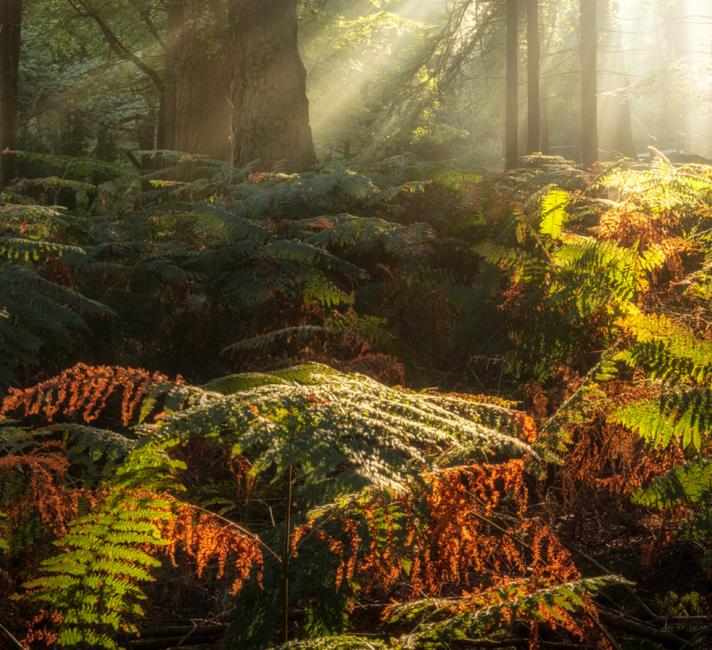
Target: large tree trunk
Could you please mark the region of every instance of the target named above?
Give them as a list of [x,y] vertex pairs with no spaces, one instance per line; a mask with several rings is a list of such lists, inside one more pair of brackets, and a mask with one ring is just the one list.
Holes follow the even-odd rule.
[[506,45],[506,72],[505,125],[505,169],[512,169],[518,167],[518,37],[518,0],[507,0],[506,9],[507,38]]
[[585,167],[592,167],[599,159],[598,144],[597,74],[597,6],[598,0],[581,0],[580,17],[580,40],[582,75],[582,162]]
[[298,29],[297,0],[233,0],[233,16],[235,52],[235,73],[233,93],[235,162],[240,166],[259,159],[260,169],[269,170],[279,161],[285,161],[287,171],[301,171],[315,165],[316,159],[309,119],[309,108],[306,90],[306,73],[298,48]]
[[528,0],[527,7],[527,46],[528,92],[528,131],[527,146],[528,154],[542,150],[541,139],[541,110],[540,87],[540,46],[539,23],[539,0]]
[[230,97],[232,69],[230,58],[230,33],[226,5],[222,0],[173,0],[167,5],[168,39],[166,57],[166,81],[162,104],[161,147],[199,154],[204,154],[216,159],[230,160],[231,155],[232,109]]
[[0,0],[0,159],[0,183],[6,184],[14,173],[14,166],[13,157],[8,152],[16,147],[17,128],[19,65],[21,42],[22,0]]

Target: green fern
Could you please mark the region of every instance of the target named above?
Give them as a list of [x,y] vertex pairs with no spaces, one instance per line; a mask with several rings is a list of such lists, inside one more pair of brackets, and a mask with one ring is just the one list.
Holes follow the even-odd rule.
[[667,318],[634,314],[623,322],[635,338],[635,342],[618,357],[632,366],[646,371],[651,379],[662,382],[664,387],[659,398],[631,404],[620,409],[615,416],[620,423],[634,430],[653,444],[666,448],[674,440],[681,440],[683,447],[693,446],[698,453],[702,448],[703,440],[712,428],[712,344],[695,337],[691,331],[672,322]]
[[330,330],[324,327],[311,325],[305,325],[279,329],[260,336],[254,337],[240,341],[225,348],[222,353],[232,353],[269,348],[278,344],[281,346],[288,345],[295,342],[302,344],[317,337],[330,334]]
[[10,550],[9,537],[9,531],[4,520],[8,517],[0,510],[0,554]]
[[143,615],[142,603],[146,598],[141,585],[153,581],[152,571],[162,564],[156,557],[157,550],[170,543],[161,536],[161,526],[172,518],[175,502],[160,495],[184,490],[176,475],[185,468],[184,463],[169,457],[166,451],[176,444],[171,441],[162,442],[147,441],[131,451],[106,488],[107,492],[92,511],[70,523],[68,534],[54,543],[61,552],[42,562],[39,577],[25,583],[22,597],[59,614],[62,622],[56,643],[60,647],[93,647],[114,650],[121,648],[120,639],[138,631],[134,623]]
[[563,231],[563,227],[567,219],[567,214],[566,209],[569,202],[569,197],[566,191],[556,187],[552,187],[541,197],[539,209],[539,216],[540,220],[539,229],[540,233],[549,237],[554,240],[560,239]]
[[80,247],[64,245],[42,241],[37,241],[19,238],[5,237],[0,237],[0,257],[5,257],[9,260],[18,260],[27,262],[32,261],[38,261],[42,258],[53,257],[60,257],[66,253],[70,252],[83,255],[84,251]]
[[683,501],[706,509],[712,490],[712,459],[706,458],[697,458],[655,480],[652,484],[636,492],[633,497],[633,501],[641,505],[663,509],[673,508]]
[[[201,435],[216,439],[248,458],[255,474],[270,471],[277,477],[296,467],[300,494],[310,503],[318,503],[339,494],[350,493],[369,485],[402,488],[409,477],[422,471],[439,458],[484,459],[496,452],[508,457],[524,454],[532,449],[517,436],[520,429],[516,414],[504,408],[458,397],[421,394],[386,387],[362,375],[340,373],[328,367],[312,364],[264,377],[253,374],[244,379],[239,376],[211,385],[224,391],[229,386],[240,388],[239,392],[227,395],[177,387],[173,397],[173,412],[156,425],[143,425],[144,435],[170,439]],[[183,398],[185,407],[178,407]]]
[[149,551],[168,543],[161,539],[159,524],[170,518],[171,503],[161,498],[113,491],[97,510],[71,523],[69,534],[55,543],[63,551],[42,563],[41,576],[25,584],[26,598],[60,614],[63,622],[56,642],[59,647],[92,647],[113,650],[120,648],[119,637],[138,631],[132,621],[144,614],[140,603],[146,598],[138,584],[152,581],[151,570],[161,565]]
[[112,313],[108,308],[68,288],[44,279],[30,267],[11,264],[0,264],[0,386],[7,386],[13,381],[15,369],[20,362],[35,363],[40,349],[44,346],[49,346],[67,349],[72,345],[71,331],[88,329],[80,313],[85,312],[96,315],[108,316]]
[[616,420],[653,444],[663,448],[668,447],[673,440],[680,440],[684,449],[691,445],[699,453],[702,448],[703,437],[712,430],[712,389],[692,389],[687,391],[681,391],[665,394],[655,401],[637,402],[622,408],[616,412]]

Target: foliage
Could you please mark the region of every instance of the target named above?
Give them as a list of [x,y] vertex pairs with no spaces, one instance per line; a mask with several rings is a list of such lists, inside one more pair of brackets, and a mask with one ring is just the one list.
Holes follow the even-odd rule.
[[63,552],[43,562],[41,576],[26,583],[27,597],[61,614],[62,627],[56,640],[58,647],[88,646],[114,649],[120,647],[116,640],[121,634],[136,632],[136,627],[126,621],[141,616],[143,610],[138,603],[146,597],[135,583],[151,581],[150,570],[161,565],[151,554],[153,547],[168,543],[161,538],[159,524],[170,517],[169,502],[154,496],[131,495],[129,499],[109,495],[100,508],[72,523],[68,535],[56,542]]
[[[10,388],[3,402],[0,432],[0,579],[15,598],[0,624],[32,643],[127,647],[149,622],[173,616],[216,622],[200,639],[222,634],[236,647],[272,647],[290,637],[289,647],[452,647],[452,643],[603,643],[606,605],[627,617],[631,592],[655,613],[667,588],[644,582],[650,566],[665,571],[665,558],[684,541],[696,573],[687,587],[701,592],[709,539],[710,349],[705,294],[709,261],[707,167],[676,166],[660,156],[649,169],[621,162],[595,177],[556,157],[532,156],[511,174],[487,176],[401,157],[374,164],[330,163],[305,174],[256,173],[204,157],[165,151],[147,154],[155,168],[145,173],[44,156],[27,162],[44,166],[38,183],[17,182],[4,194],[1,274],[26,279],[4,321],[38,340],[3,348],[10,369],[20,368],[30,388]],[[61,165],[76,184],[50,182]],[[36,205],[59,199],[67,208]]]

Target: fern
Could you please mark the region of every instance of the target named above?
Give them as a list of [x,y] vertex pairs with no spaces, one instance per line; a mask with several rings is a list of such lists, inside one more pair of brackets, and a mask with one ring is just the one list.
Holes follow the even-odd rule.
[[673,440],[680,440],[684,449],[691,446],[699,453],[702,447],[702,438],[712,430],[712,389],[694,389],[686,391],[667,394],[654,401],[636,402],[617,411],[615,420],[634,431],[653,444],[664,448],[670,445]]
[[[107,316],[112,313],[107,307],[87,298],[70,288],[46,279],[35,270],[33,263],[72,254],[81,256],[85,252],[79,247],[47,241],[35,237],[29,238],[15,236],[19,231],[35,235],[41,234],[46,221],[53,222],[58,215],[56,211],[30,205],[5,206],[2,213],[8,216],[4,232],[0,234],[0,389],[14,381],[14,373],[18,365],[36,363],[40,349],[46,346],[69,348],[72,342],[71,330],[87,328],[82,313]],[[41,225],[37,233],[32,233],[35,224]],[[29,228],[24,224],[30,222]]]
[[706,508],[712,489],[712,460],[705,458],[697,458],[661,477],[648,486],[638,491],[633,497],[633,501],[641,505],[663,509],[670,509],[683,502]]
[[294,641],[275,647],[281,650],[385,650],[388,646],[380,640],[369,637],[360,637],[352,635],[341,635],[343,636],[324,637],[301,641]]
[[[523,428],[511,411],[461,398],[423,395],[386,387],[364,376],[339,373],[325,366],[307,365],[274,375],[278,383],[251,375],[247,385],[255,385],[228,396],[189,389],[185,394],[187,408],[170,413],[156,425],[144,425],[145,435],[171,439],[191,434],[217,438],[249,459],[256,474],[269,470],[279,476],[297,467],[299,488],[310,503],[322,501],[325,496],[354,491],[368,485],[402,487],[407,477],[421,470],[437,456],[457,453],[458,457],[482,458],[497,451],[506,455],[525,453],[531,448],[515,435]],[[510,436],[492,427],[509,422]],[[237,378],[231,378],[230,384],[237,387],[246,385]]]
[[130,622],[143,614],[140,602],[146,599],[138,584],[153,580],[150,571],[161,565],[150,551],[168,543],[160,537],[160,524],[171,517],[170,502],[156,496],[114,492],[109,494],[99,509],[71,523],[69,534],[55,543],[63,552],[43,562],[41,576],[25,584],[25,597],[61,614],[62,625],[57,640],[59,647],[94,647],[112,650],[120,648],[118,640],[122,635],[136,632],[137,628]]
[[566,221],[567,217],[566,209],[569,202],[568,192],[555,187],[548,190],[542,197],[540,202],[539,213],[540,222],[539,229],[541,234],[549,236],[552,240],[557,240],[561,238],[563,227]]
[[692,332],[666,318],[640,315],[632,315],[623,323],[636,339],[629,349],[618,356],[632,366],[644,369],[652,379],[659,379],[666,387],[658,399],[633,403],[616,412],[616,419],[656,445],[666,447],[674,440],[681,439],[683,447],[693,446],[698,452],[702,449],[703,437],[709,433],[712,423],[712,344],[694,337]]
[[0,554],[10,550],[10,545],[8,539],[8,532],[5,522],[7,515],[0,510]]
[[67,252],[71,252],[79,254],[84,254],[83,249],[75,246],[62,245],[48,242],[16,238],[0,237],[0,257],[5,257],[10,260],[20,260],[25,262],[34,261],[38,261],[43,257],[60,257]]
[[664,509],[673,509],[683,504],[687,506],[685,517],[681,519],[681,531],[695,538],[708,538],[712,530],[708,507],[712,476],[709,454],[709,436],[712,429],[712,344],[708,341],[697,338],[690,329],[663,316],[650,316],[634,313],[622,323],[633,339],[633,344],[619,356],[631,366],[642,370],[660,385],[657,398],[637,401],[621,408],[614,414],[615,420],[634,431],[653,445],[666,449],[674,444],[687,451],[687,461],[679,467],[674,468],[634,494],[633,500],[642,505]]
[[231,345],[225,348],[222,353],[233,353],[268,348],[277,344],[283,346],[295,342],[302,344],[319,336],[331,333],[329,329],[321,326],[306,325],[280,329],[260,336],[250,338]]
[[415,630],[407,636],[410,643],[440,642],[442,647],[447,647],[447,642],[464,636],[475,640],[493,631],[502,631],[517,621],[540,623],[554,627],[560,626],[577,636],[583,636],[580,625],[584,618],[594,616],[589,597],[608,585],[631,584],[617,576],[610,575],[593,578],[585,578],[548,587],[538,588],[526,581],[513,581],[493,588],[482,594],[475,594],[458,599],[432,598],[413,601],[389,608],[388,617],[391,622],[407,622],[415,625]]

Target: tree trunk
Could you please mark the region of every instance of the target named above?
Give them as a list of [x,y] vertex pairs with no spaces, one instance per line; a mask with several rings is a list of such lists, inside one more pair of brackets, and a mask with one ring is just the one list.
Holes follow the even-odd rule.
[[518,5],[518,0],[507,0],[506,9],[507,36],[506,47],[506,76],[505,141],[505,169],[512,169],[518,167]]
[[164,85],[160,95],[158,114],[158,126],[157,149],[176,150],[176,120],[177,98],[176,78],[181,36],[185,20],[186,6],[186,0],[169,0],[166,4],[166,16],[167,30],[165,54],[165,64]]
[[233,0],[232,22],[234,27],[235,73],[233,92],[235,163],[241,166],[259,159],[259,169],[268,170],[282,160],[287,171],[301,171],[315,165],[316,159],[309,119],[309,106],[306,91],[306,73],[298,48],[298,31],[297,0]]
[[584,167],[592,167],[599,159],[598,146],[597,71],[597,0],[581,0],[580,17],[580,48],[582,72],[582,160]]
[[632,120],[630,102],[627,92],[628,81],[622,35],[620,27],[616,25],[611,11],[616,9],[617,2],[611,7],[607,2],[602,6],[601,27],[604,33],[604,52],[601,58],[602,73],[600,83],[602,94],[599,113],[599,131],[601,148],[607,157],[616,157],[621,154],[634,159],[637,154],[633,138]]
[[168,39],[166,58],[166,81],[162,109],[162,147],[198,154],[204,154],[216,159],[229,160],[231,155],[232,111],[230,96],[232,69],[230,58],[230,31],[225,3],[220,0],[173,0],[167,5]]
[[541,139],[541,110],[540,87],[540,46],[539,23],[539,0],[528,0],[527,9],[527,58],[528,80],[528,127],[527,150],[530,154],[542,150]]
[[8,152],[16,147],[17,127],[19,72],[19,63],[21,44],[22,0],[0,0],[0,160],[0,183],[5,185],[14,174],[14,159]]

